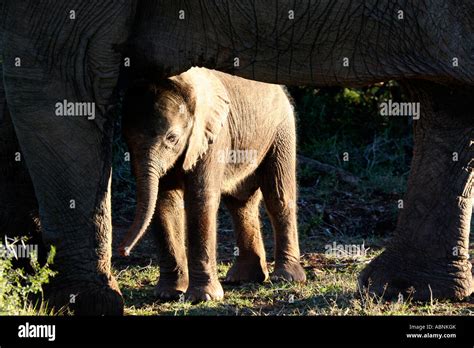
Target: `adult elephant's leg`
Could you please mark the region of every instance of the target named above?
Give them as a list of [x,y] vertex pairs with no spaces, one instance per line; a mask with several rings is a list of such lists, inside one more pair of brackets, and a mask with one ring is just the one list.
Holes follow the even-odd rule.
[[[111,123],[107,122],[101,130],[94,121],[88,121],[87,118],[61,119],[41,108],[34,112],[29,112],[11,96],[15,106],[13,110],[15,126],[32,177],[40,208],[40,216],[43,240],[46,245],[54,245],[56,249],[55,268],[58,272],[47,292],[51,306],[60,307],[70,302],[77,314],[120,314],[123,306],[121,296],[110,269],[111,247],[110,199],[109,188],[111,148]],[[39,97],[45,102],[55,103],[53,99],[49,99],[58,89],[51,86],[42,86],[46,94]],[[8,79],[12,86],[20,81]],[[23,81],[22,87],[29,84]],[[68,100],[73,99],[68,96],[64,96]]]
[[39,232],[38,209],[35,195],[30,177],[24,161],[22,155],[6,103],[2,107],[0,118],[0,237],[3,242],[5,236],[11,238],[23,236],[29,237],[28,244],[38,245],[41,247],[41,242]]
[[[24,161],[21,152],[7,105],[3,81],[0,81],[0,237],[3,242],[5,236],[12,237],[29,235],[35,239],[30,242],[38,244],[38,233],[39,229],[37,215],[38,208],[31,180]],[[0,76],[3,76],[3,65],[0,63]],[[0,54],[2,49],[3,45],[0,48]]]
[[[38,200],[43,239],[46,244],[56,246],[55,266],[58,272],[49,290],[50,304],[57,306],[69,304],[77,314],[122,314],[123,301],[117,285],[111,273],[111,242],[110,191],[112,121],[106,111],[116,84],[120,67],[120,54],[114,51],[114,46],[126,40],[132,4],[122,2],[103,2],[47,3],[39,7],[25,2],[9,2],[4,45],[4,83],[15,129],[30,173]],[[72,104],[73,108],[61,111],[59,104],[64,102],[89,104]],[[71,19],[70,10],[75,10],[75,19]],[[68,114],[75,117],[59,117]]]
[[427,83],[418,82],[406,84],[411,101],[419,101],[421,105],[421,119],[415,122],[415,147],[408,187],[403,208],[400,213],[396,234],[386,250],[363,271],[360,277],[360,283],[375,292],[389,297],[412,292],[415,299],[444,298],[461,299],[471,294],[473,290],[471,267],[468,257],[470,224],[474,191],[474,124],[471,104],[472,90],[463,94],[461,90],[455,90]]

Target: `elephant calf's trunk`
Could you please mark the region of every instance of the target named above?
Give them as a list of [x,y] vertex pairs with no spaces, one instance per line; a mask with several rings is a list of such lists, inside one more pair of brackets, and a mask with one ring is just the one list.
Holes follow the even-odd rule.
[[119,248],[119,253],[123,256],[129,256],[131,251],[145,233],[151,222],[153,217],[157,201],[158,187],[158,183],[159,181],[157,175],[153,174],[148,174],[137,179],[137,205],[134,220],[125,237]]

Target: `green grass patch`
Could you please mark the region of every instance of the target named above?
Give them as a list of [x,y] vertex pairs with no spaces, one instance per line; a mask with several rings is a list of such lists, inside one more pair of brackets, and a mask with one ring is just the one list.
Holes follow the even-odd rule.
[[[201,316],[210,315],[248,316],[287,315],[293,316],[300,315],[474,315],[474,302],[455,303],[435,300],[428,303],[413,302],[410,298],[387,301],[364,292],[360,292],[357,287],[357,275],[369,260],[381,251],[377,251],[362,259],[354,259],[327,257],[323,254],[310,254],[302,257],[309,281],[304,284],[297,284],[286,282],[241,285],[237,286],[224,285],[225,297],[223,301],[214,301],[193,305],[188,302],[174,302],[162,303],[157,300],[153,292],[159,277],[159,268],[153,264],[144,267],[130,266],[116,272],[117,278],[123,292],[127,306],[125,311],[127,315],[159,315],[172,316],[195,315]],[[219,263],[219,277],[223,279],[230,265],[226,263]],[[269,264],[270,270],[273,264]]]
[[[55,276],[55,272],[49,268],[52,263],[55,255],[55,249],[52,247],[46,264],[41,266],[37,259],[37,255],[31,255],[30,260],[31,271],[27,272],[22,268],[14,267],[13,259],[5,257],[0,257],[0,316],[7,315],[50,315],[54,312],[48,309],[43,299],[43,285],[48,283],[50,278]],[[3,250],[3,244],[0,243],[0,249]]]

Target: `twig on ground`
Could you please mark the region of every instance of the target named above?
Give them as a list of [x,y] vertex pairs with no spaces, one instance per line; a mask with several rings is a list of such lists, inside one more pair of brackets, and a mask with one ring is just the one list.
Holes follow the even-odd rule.
[[352,186],[358,186],[360,179],[348,172],[340,168],[335,167],[331,165],[320,162],[302,155],[297,155],[298,162],[306,165],[318,172],[329,174],[335,174],[338,179]]

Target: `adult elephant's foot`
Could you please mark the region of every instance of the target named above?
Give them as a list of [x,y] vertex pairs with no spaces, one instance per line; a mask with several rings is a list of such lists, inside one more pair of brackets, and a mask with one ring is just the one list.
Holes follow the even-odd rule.
[[404,253],[396,253],[386,250],[369,264],[361,273],[359,277],[359,286],[361,290],[389,299],[397,297],[401,294],[406,298],[423,301],[429,300],[433,298],[440,299],[449,299],[460,300],[471,295],[474,289],[470,262],[466,260],[458,260],[451,262],[440,260],[425,259],[421,257],[410,259],[406,257]]
[[188,275],[183,273],[176,276],[175,273],[168,275],[165,273],[161,273],[159,281],[157,286],[155,290],[155,294],[159,300],[164,301],[174,301],[179,300],[181,296],[185,293],[188,287]]
[[464,89],[453,88],[422,81],[403,82],[407,99],[420,101],[423,106],[418,120],[414,121],[414,149],[407,191],[403,198],[397,202],[400,210],[396,229],[385,252],[370,263],[360,276],[359,284],[374,293],[387,297],[411,295],[414,300],[429,300],[430,298],[459,300],[470,295],[473,289],[473,282],[469,257],[469,241],[474,193],[474,127],[468,94]]
[[245,259],[237,258],[237,259],[228,271],[224,282],[227,283],[234,284],[254,282],[257,283],[262,283],[268,279],[269,275],[267,268],[266,262],[258,258],[252,259]]
[[186,293],[186,299],[194,304],[196,303],[214,300],[222,300],[224,296],[224,292],[220,283],[217,279],[212,281],[211,281],[206,284],[202,285],[201,284],[197,285],[190,284],[190,285]]
[[271,278],[272,281],[276,281],[283,280],[295,282],[306,282],[306,275],[304,270],[300,263],[296,261],[290,261],[280,262],[276,261],[274,272],[272,273]]
[[81,281],[74,285],[64,285],[55,281],[46,288],[45,293],[48,304],[48,308],[54,309],[54,311],[61,311],[65,310],[71,312],[75,315],[107,316],[118,315],[123,315],[124,303],[120,290],[113,276],[108,282],[103,284],[89,283]]

